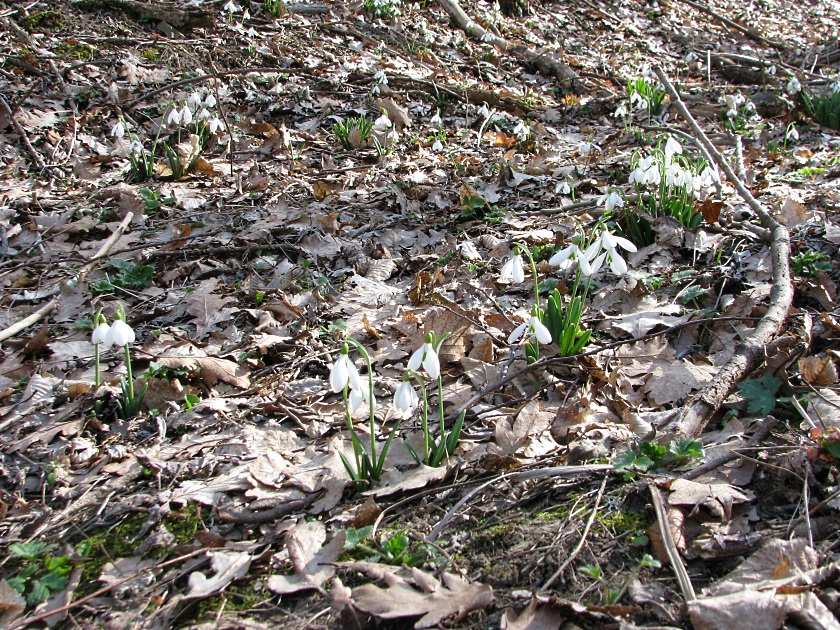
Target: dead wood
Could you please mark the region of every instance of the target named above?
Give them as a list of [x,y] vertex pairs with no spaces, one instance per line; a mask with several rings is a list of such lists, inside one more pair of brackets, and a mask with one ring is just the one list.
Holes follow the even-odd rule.
[[735,354],[718,372],[715,376],[683,409],[675,421],[669,424],[664,430],[666,434],[690,437],[700,434],[735,386],[760,365],[765,356],[766,345],[780,332],[793,299],[793,288],[789,266],[790,250],[790,240],[788,230],[771,216],[755,198],[736,175],[729,163],[714,146],[693,118],[663,70],[658,66],[653,69],[670,95],[672,102],[681,114],[689,123],[697,137],[749,207],[753,210],[770,233],[773,283],[767,312],[757,324],[754,332],[738,348]]
[[505,39],[494,34],[469,18],[456,0],[438,0],[438,2],[449,15],[455,24],[469,36],[491,44],[503,51],[531,65],[536,69],[546,75],[556,78],[564,88],[574,91],[579,90],[577,73],[563,62],[547,55],[536,52],[523,45],[514,47]]
[[195,7],[187,8],[183,6],[169,3],[148,3],[135,0],[101,0],[97,5],[122,11],[138,19],[149,19],[164,22],[175,28],[189,30],[193,28],[209,28],[215,25],[215,19],[212,11]]
[[782,43],[767,39],[755,31],[723,16],[717,13],[705,5],[688,0],[680,0],[695,9],[709,15],[719,21],[723,24],[746,35],[751,38],[779,50],[784,50],[786,46]]

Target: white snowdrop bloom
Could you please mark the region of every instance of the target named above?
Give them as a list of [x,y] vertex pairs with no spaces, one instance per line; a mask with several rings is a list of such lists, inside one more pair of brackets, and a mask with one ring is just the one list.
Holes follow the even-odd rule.
[[374,127],[378,128],[382,130],[390,128],[393,124],[385,113],[381,114],[374,122]]
[[230,13],[232,13],[240,11],[241,9],[233,0],[229,0],[224,6],[223,8]]
[[571,194],[571,188],[568,181],[563,181],[562,184],[558,184],[555,189],[555,192],[559,192],[565,195]]
[[624,200],[616,190],[612,190],[603,195],[598,201],[598,205],[604,205],[607,211],[611,211],[616,207],[623,207],[625,204]]
[[391,129],[386,135],[386,140],[392,145],[396,144],[399,140],[400,136],[396,129]]
[[795,94],[801,91],[801,85],[797,78],[793,76],[787,84],[786,89],[789,94]]
[[655,163],[646,169],[645,173],[645,177],[647,184],[656,186],[660,184],[661,180],[661,172],[658,164]]
[[167,125],[173,127],[177,127],[181,122],[181,115],[177,108],[174,107],[170,109],[165,121]]
[[438,152],[442,152],[444,148],[443,144],[440,140],[436,140],[433,144],[431,148],[432,151],[437,153]]
[[588,278],[598,273],[606,258],[606,253],[602,253],[591,262],[585,257],[581,257],[579,260],[579,266],[582,278]]
[[492,42],[494,38],[492,33],[488,31],[487,30],[481,38],[481,41],[486,43],[491,42]]
[[831,84],[830,88],[832,93],[835,94],[840,93],[840,81],[836,81]]
[[562,270],[570,269],[583,255],[577,244],[573,243],[555,254],[549,259],[549,265],[558,267]]
[[646,174],[646,170],[641,167],[642,166],[638,166],[629,174],[628,179],[629,183],[634,184],[644,185],[647,181]]
[[143,154],[144,150],[143,144],[138,140],[134,140],[130,143],[129,148],[130,152],[137,154]]
[[486,104],[483,104],[477,111],[476,113],[478,117],[485,118],[489,117],[490,113],[489,109],[487,108]]
[[786,134],[786,140],[791,140],[789,139],[798,140],[799,138],[799,134],[795,126],[791,125]]
[[[361,377],[355,387],[352,382],[348,396],[348,407],[351,415],[356,413],[361,408],[363,404],[369,405],[372,398],[368,389],[369,382],[365,378],[363,382]],[[375,408],[375,398],[373,398],[373,403]]]
[[672,163],[666,168],[665,175],[666,186],[684,186],[686,180],[685,176],[685,172],[681,166],[677,163]]
[[634,243],[627,239],[613,234],[606,229],[601,231],[600,239],[602,247],[607,250],[621,248],[629,252],[636,252],[637,248]]
[[250,13],[248,9],[245,9],[245,10],[242,17],[243,22],[249,19],[250,17]]
[[508,344],[513,344],[521,338],[524,339],[527,333],[532,345],[535,340],[543,344],[551,343],[552,339],[550,332],[544,324],[540,320],[538,316],[532,315],[528,321],[521,324],[512,332],[508,339]]
[[360,389],[360,379],[358,371],[356,367],[350,359],[347,353],[342,352],[337,361],[330,367],[330,383],[332,391],[336,393],[343,391],[348,385],[355,389]]
[[188,100],[188,104],[192,109],[197,110],[201,106],[203,98],[200,92],[194,92],[190,94]]
[[435,114],[430,120],[429,123],[432,126],[441,126],[442,124],[442,120],[438,110]]
[[108,341],[108,334],[110,327],[107,323],[103,322],[98,325],[93,331],[91,337],[91,342],[94,344],[106,344],[106,348],[111,345]]
[[631,107],[635,107],[635,109],[640,110],[648,108],[648,101],[637,92],[633,92],[630,97],[630,101]]
[[193,116],[192,112],[186,104],[181,111],[181,123],[184,125],[189,125],[193,120]]
[[202,108],[196,116],[196,120],[203,121],[209,120],[212,116],[211,112],[207,108]]
[[625,103],[623,103],[618,106],[613,114],[613,117],[627,117],[629,113]]
[[377,83],[387,85],[388,81],[386,74],[383,70],[378,70],[374,75],[374,79]]
[[676,139],[669,135],[665,145],[664,151],[666,159],[666,163],[670,163],[674,155],[682,154],[683,150],[681,145]]
[[508,259],[501,268],[499,278],[499,282],[504,284],[512,282],[517,283],[517,284],[523,282],[525,278],[524,266],[521,256],[517,254]]
[[218,117],[214,117],[208,122],[208,127],[211,133],[215,134],[219,131],[224,127],[224,122]]
[[627,263],[616,249],[607,249],[605,252],[606,259],[609,264],[611,271],[616,275],[624,275],[628,270]]
[[404,380],[400,386],[394,394],[393,405],[399,416],[404,419],[410,417],[419,404],[419,396],[412,386],[409,380]]
[[597,144],[590,142],[584,142],[580,144],[579,149],[580,153],[587,155],[592,152],[595,151],[601,152],[601,148]]
[[777,71],[777,69],[775,65],[771,65],[767,70],[767,72],[771,75],[775,75]]
[[431,342],[427,341],[411,355],[406,368],[415,372],[419,370],[422,364],[423,368],[432,379],[437,379],[440,374],[440,365],[439,358]]
[[729,118],[733,118],[737,116],[737,111],[733,109],[730,109],[726,111],[726,117]]
[[522,122],[520,121],[516,126],[513,131],[515,137],[521,141],[527,139],[530,135],[530,128]]
[[119,120],[111,129],[111,134],[113,137],[120,138],[124,137],[126,131],[126,127],[123,121]]
[[135,331],[124,321],[118,318],[104,335],[104,342],[107,346],[114,345],[119,347],[135,342]]
[[458,252],[459,250],[461,256],[468,260],[477,260],[481,258],[481,255],[477,249],[472,241],[464,241],[457,246]]
[[212,94],[208,94],[205,99],[204,102],[204,106],[207,108],[213,108],[216,104],[217,102],[215,96]]
[[379,84],[376,84],[372,87],[371,92],[373,94],[378,94],[380,93],[380,89]]

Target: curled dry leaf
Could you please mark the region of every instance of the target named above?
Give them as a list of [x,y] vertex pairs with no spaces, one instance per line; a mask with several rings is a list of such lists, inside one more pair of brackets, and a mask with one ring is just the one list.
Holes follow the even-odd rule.
[[814,385],[830,385],[836,383],[838,379],[836,367],[829,356],[824,357],[808,356],[799,360],[798,365],[799,370],[802,377],[807,383]]
[[222,590],[234,580],[244,577],[247,573],[253,557],[244,552],[220,551],[209,553],[211,560],[211,567],[214,573],[213,577],[209,578],[202,573],[197,571],[190,574],[189,579],[190,590],[187,594],[186,598],[206,597]]
[[305,522],[301,521],[286,533],[286,545],[295,570],[293,575],[273,575],[268,578],[267,587],[274,593],[285,594],[314,589],[321,590],[322,585],[335,575],[335,563],[344,548],[346,533],[343,529],[327,544],[323,545],[326,538],[326,530],[324,524],[318,521]]

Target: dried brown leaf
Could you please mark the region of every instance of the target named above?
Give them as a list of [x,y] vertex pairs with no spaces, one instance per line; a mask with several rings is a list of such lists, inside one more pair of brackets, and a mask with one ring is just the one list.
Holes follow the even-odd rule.
[[208,553],[211,559],[211,565],[214,575],[210,578],[197,571],[190,574],[188,582],[191,590],[185,595],[186,599],[201,597],[206,597],[221,591],[225,588],[234,580],[244,577],[247,573],[253,559],[251,555],[244,552],[221,551]]
[[830,356],[821,357],[815,356],[809,356],[803,358],[798,361],[798,368],[803,379],[808,383],[815,385],[830,385],[836,383],[838,379],[837,370]]
[[301,521],[286,533],[286,546],[296,572],[291,575],[271,575],[267,582],[267,587],[274,593],[285,594],[314,589],[321,590],[322,585],[334,575],[336,570],[332,563],[336,562],[344,547],[346,532],[342,529],[328,544],[322,545],[326,539],[326,529],[321,521]]

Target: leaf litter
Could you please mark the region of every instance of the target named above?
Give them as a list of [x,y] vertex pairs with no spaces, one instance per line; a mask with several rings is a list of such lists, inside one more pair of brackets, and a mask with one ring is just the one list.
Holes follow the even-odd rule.
[[[462,6],[491,36],[473,40],[461,30],[456,4],[424,7],[381,1],[350,5],[174,4],[162,13],[153,3],[11,5],[3,16],[2,182],[0,186],[0,261],[6,306],[2,315],[0,544],[52,544],[31,557],[10,552],[0,569],[0,614],[12,628],[43,618],[54,628],[109,623],[155,627],[367,626],[404,621],[413,626],[534,628],[668,625],[672,627],[779,626],[793,622],[836,627],[838,458],[837,160],[838,132],[811,119],[801,92],[836,82],[840,55],[821,34],[832,19],[825,6],[693,9],[693,4],[536,6],[524,20],[482,2]],[[651,211],[652,191],[627,185],[627,177],[668,131],[696,158],[673,100],[655,113],[658,86],[651,65],[680,81],[681,100],[791,236],[794,303],[776,337],[761,348],[761,360],[715,404],[690,457],[678,456],[672,422],[683,410],[709,398],[780,291],[778,254],[728,180],[696,205],[699,226]],[[536,365],[507,339],[532,313],[531,270],[522,284],[497,282],[503,262],[527,248],[535,259],[541,297],[555,288],[567,302],[579,287],[546,262],[575,239],[606,228],[638,239],[623,275],[612,257],[589,288],[582,324],[592,335],[581,357],[561,357],[554,344],[541,344]],[[375,444],[395,436],[378,486],[358,489],[342,461],[355,455],[341,397],[329,390],[329,371],[348,336],[369,346],[376,403]],[[432,420],[441,408],[448,428],[466,411],[457,448],[437,467],[417,464],[425,436],[416,414],[401,421],[391,403],[410,357],[430,332],[450,334],[439,351],[442,393],[427,384]],[[90,332],[99,308],[110,321],[121,304],[138,337],[131,354],[138,389],[148,386],[139,414],[118,414],[126,365],[120,349],[102,349],[97,388]],[[665,521],[649,508],[648,487],[665,490]],[[373,438],[364,413],[348,420],[363,444]],[[364,115],[373,131],[356,126],[342,148],[337,129]],[[407,541],[402,567],[385,564],[394,541]],[[605,577],[604,590],[580,571],[596,564]],[[606,474],[603,464],[619,457],[634,465]],[[651,551],[662,564],[630,572]],[[687,593],[677,577],[687,571],[697,595]],[[346,545],[351,530],[363,545]]]

